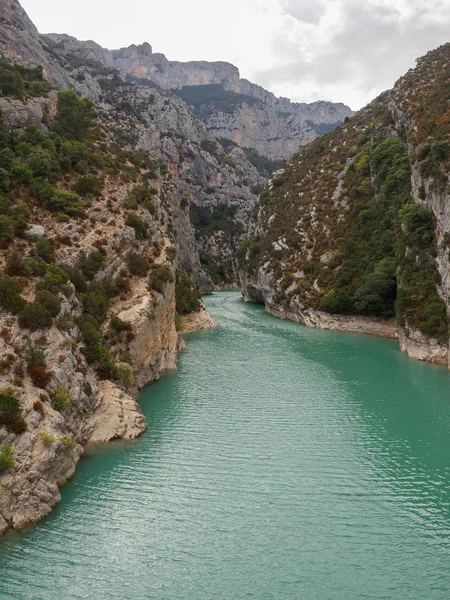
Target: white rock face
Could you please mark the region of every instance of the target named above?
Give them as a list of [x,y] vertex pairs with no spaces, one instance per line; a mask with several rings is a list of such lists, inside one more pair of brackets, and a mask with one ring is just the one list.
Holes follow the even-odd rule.
[[206,309],[202,301],[200,310],[197,312],[191,313],[183,317],[183,328],[182,333],[187,333],[214,328],[216,325],[214,321],[209,314]]
[[168,60],[163,54],[155,54],[148,43],[112,51],[107,50],[92,42],[79,41],[67,35],[52,34],[41,37],[49,42],[58,45],[58,51],[69,57],[75,56],[118,69],[125,76],[130,76],[136,80],[148,80],[165,90],[177,90],[187,86],[198,86],[213,85],[222,87],[225,91],[240,95],[238,101],[233,103],[232,109],[222,110],[220,103],[206,102],[204,108],[191,107],[206,125],[208,131],[216,138],[228,138],[243,147],[249,147],[268,157],[275,159],[287,158],[302,145],[316,138],[321,126],[340,123],[353,112],[344,104],[321,101],[308,104],[291,102],[286,98],[279,98],[261,87],[241,78],[239,71],[234,65],[224,62],[191,61],[186,63]]
[[96,443],[107,442],[117,439],[134,439],[140,436],[147,429],[147,424],[139,406],[135,399],[118,388],[115,384],[110,381],[101,381],[99,385],[101,396],[99,405],[91,416],[87,419],[87,426],[93,429],[88,441],[90,443]]

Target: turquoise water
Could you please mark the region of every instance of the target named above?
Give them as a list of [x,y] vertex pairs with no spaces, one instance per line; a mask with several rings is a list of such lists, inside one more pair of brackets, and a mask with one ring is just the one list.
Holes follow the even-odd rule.
[[141,405],[151,425],[147,433],[134,443],[118,443],[87,453],[76,476],[63,490],[63,500],[51,517],[32,530],[7,536],[0,543],[0,599],[123,599],[194,600],[255,598],[259,600],[448,599],[450,595],[450,375],[446,370],[407,359],[391,341],[309,329],[265,315],[261,307],[242,304],[238,293],[220,292],[205,300],[219,326],[215,330],[190,335],[177,373],[168,374],[142,392]]

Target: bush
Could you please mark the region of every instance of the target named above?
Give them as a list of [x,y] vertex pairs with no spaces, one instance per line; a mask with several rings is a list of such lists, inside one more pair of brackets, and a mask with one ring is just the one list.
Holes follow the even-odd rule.
[[153,269],[150,275],[150,280],[149,282],[153,290],[154,290],[162,294],[167,283],[171,283],[175,280],[172,272],[170,268],[166,266],[161,266]]
[[43,276],[46,271],[46,267],[44,263],[33,258],[28,258],[24,261],[22,270],[24,275],[28,277],[35,276]]
[[102,192],[103,188],[103,184],[101,180],[94,176],[84,176],[80,177],[73,187],[73,190],[78,194],[83,197],[88,196],[100,196]]
[[10,182],[8,173],[9,172],[2,168],[0,168],[0,192],[5,192],[5,193],[9,191]]
[[128,226],[132,227],[135,231],[135,235],[137,240],[141,240],[148,239],[148,228],[146,223],[139,217],[132,213],[128,213],[125,223]]
[[35,344],[30,341],[28,341],[25,346],[25,356],[28,366],[31,366],[39,362],[45,362],[44,351],[45,344],[41,343]]
[[42,237],[37,240],[36,245],[36,252],[39,257],[45,260],[51,260],[53,257],[53,252],[50,243],[48,239]]
[[76,443],[72,438],[66,437],[62,439],[61,438],[61,443],[64,448],[69,449],[73,449],[76,447]]
[[132,274],[143,277],[148,273],[150,266],[148,260],[142,256],[133,252],[128,255],[127,259],[127,263],[130,270]]
[[98,344],[102,337],[98,321],[93,317],[89,315],[85,315],[78,321],[78,325],[80,329],[85,344],[90,345]]
[[56,189],[47,202],[49,208],[60,211],[72,216],[77,216],[84,213],[85,207],[79,196],[77,194]]
[[104,321],[106,317],[108,306],[108,300],[105,296],[94,293],[81,294],[81,298],[83,303],[84,311],[86,314],[91,316],[95,319],[100,323]]
[[69,390],[67,385],[59,385],[54,391],[52,395],[52,404],[55,409],[60,412],[72,407],[73,397]]
[[98,360],[97,375],[102,379],[116,379],[118,375],[118,372],[115,359],[111,352],[108,351],[105,347],[101,346],[100,349],[100,355]]
[[155,211],[155,207],[152,199],[153,195],[149,188],[146,186],[136,186],[130,193],[124,204],[125,207],[131,209],[136,209],[138,205],[142,205],[153,215]]
[[36,293],[36,302],[45,308],[50,313],[53,318],[57,317],[61,309],[61,304],[57,296],[50,292],[46,290],[41,290]]
[[105,262],[104,258],[101,253],[97,250],[93,250],[90,254],[81,258],[78,264],[79,269],[87,280],[92,280],[95,276],[102,268]]
[[115,315],[112,315],[110,322],[110,327],[113,331],[118,332],[119,332],[132,329],[131,328],[131,324],[127,322],[122,321],[120,318]]
[[13,433],[17,435],[24,433],[27,429],[27,425],[26,422],[22,416],[17,416],[8,426],[8,430]]
[[13,459],[14,452],[12,446],[5,444],[0,448],[0,473],[6,471],[15,466],[15,462]]
[[21,288],[17,281],[6,275],[0,275],[0,306],[6,310],[14,314],[17,314],[22,311],[26,303],[24,299],[20,296]]
[[0,215],[0,239],[7,241],[13,241],[15,233],[14,232],[14,224],[13,220],[9,217],[4,215]]
[[0,418],[2,422],[8,424],[12,423],[15,419],[19,417],[21,410],[20,403],[19,399],[13,390],[11,388],[4,390],[0,391]]
[[393,316],[397,289],[396,274],[396,266],[393,258],[385,258],[376,265],[374,271],[365,278],[362,285],[357,290],[355,296],[355,308],[363,314],[387,317]]
[[43,431],[40,435],[41,440],[44,445],[44,446],[49,447],[53,445],[54,444],[56,440],[54,436],[48,433],[44,432]]
[[177,271],[176,280],[176,310],[181,315],[185,315],[200,310],[200,301],[199,296],[192,283],[189,278],[184,275],[181,271]]
[[117,367],[117,379],[127,388],[133,387],[135,380],[130,366],[126,364],[122,364]]
[[53,322],[52,316],[46,308],[37,302],[28,303],[19,314],[19,326],[23,329],[30,329],[32,332],[42,328],[46,328],[51,326]]
[[79,141],[83,141],[89,138],[97,115],[92,103],[88,98],[81,98],[72,90],[58,91],[57,112],[55,120],[55,129],[62,137]]
[[48,370],[44,361],[38,361],[27,367],[27,372],[31,379],[34,386],[40,389],[46,389],[51,380],[53,376],[52,372]]

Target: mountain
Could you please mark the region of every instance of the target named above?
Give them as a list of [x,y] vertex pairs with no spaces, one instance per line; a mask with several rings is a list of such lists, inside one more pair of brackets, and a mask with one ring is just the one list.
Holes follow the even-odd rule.
[[284,167],[276,173],[260,196],[252,236],[241,250],[241,262],[245,275],[246,300],[263,302],[271,313],[312,326],[374,333],[399,338],[401,347],[414,357],[447,365],[449,360],[448,327],[450,280],[449,245],[450,237],[449,188],[450,158],[450,113],[448,107],[450,92],[450,43],[418,59],[417,66],[398,81],[392,90],[383,94],[334,131],[313,142],[289,159]]
[[318,102],[308,104],[291,102],[285,98],[278,98],[261,87],[240,78],[239,71],[235,66],[224,62],[185,62],[169,61],[163,54],[153,53],[152,48],[148,43],[112,51],[103,48],[94,42],[81,42],[67,35],[52,34],[43,36],[44,40],[73,66],[91,61],[100,63],[107,67],[117,69],[131,81],[142,83],[150,82],[164,90],[172,90],[188,104],[196,115],[202,119],[210,133],[217,138],[230,139],[241,147],[249,147],[272,159],[285,159],[301,146],[336,126],[353,112],[342,103]]

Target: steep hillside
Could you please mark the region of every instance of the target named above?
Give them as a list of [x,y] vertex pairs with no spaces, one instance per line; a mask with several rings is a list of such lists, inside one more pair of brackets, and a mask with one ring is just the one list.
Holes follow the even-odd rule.
[[449,233],[448,204],[448,163],[450,156],[448,103],[450,75],[450,46],[446,45],[426,55],[417,66],[398,82],[392,92],[385,93],[334,131],[315,141],[292,157],[261,194],[254,236],[241,248],[241,261],[246,274],[245,294],[248,300],[265,302],[268,309],[276,314],[311,325],[400,336],[401,346],[415,357],[448,364]]
[[[159,377],[162,371],[176,366],[176,353],[182,342],[177,331],[213,326],[197,293],[213,289],[202,263],[218,283],[237,281],[236,248],[242,243],[257,194],[265,180],[238,147],[220,145],[180,99],[163,90],[124,81],[119,71],[88,59],[71,64],[53,45],[42,39],[16,0],[10,0],[0,5],[0,301],[0,532],[27,527],[49,513],[60,497],[58,488],[73,474],[85,443],[137,437],[147,427],[136,400],[139,388]],[[191,218],[199,232],[197,242]]]
[[[117,71],[98,45],[92,42],[82,43],[66,36],[60,36],[71,41],[69,46],[55,41],[51,36],[40,36],[16,0],[10,0],[1,6],[0,51],[4,56],[30,66],[43,65],[44,78],[60,90],[69,86],[98,103],[101,117],[105,116],[116,130],[123,129],[120,143],[129,149],[138,148],[150,151],[164,160],[172,177],[172,194],[182,205],[182,211],[176,211],[177,243],[180,250],[180,259],[186,271],[205,292],[212,288],[209,276],[217,283],[237,284],[236,249],[245,237],[245,227],[264,179],[238,148],[230,147],[225,150],[206,129],[204,124],[192,115],[184,103],[170,93],[149,84],[139,85],[124,81],[123,72]],[[232,204],[237,227],[231,227],[230,218],[226,219],[225,230],[197,227],[195,232],[189,220],[189,206],[199,207],[207,214],[224,204]],[[2,108],[13,126],[22,127],[28,123],[38,122],[42,116],[38,101],[30,99],[26,103],[8,102]],[[202,257],[201,265],[198,249]]]
[[169,61],[164,55],[153,53],[150,44],[109,51],[92,42],[81,42],[69,36],[53,34],[42,38],[72,65],[91,61],[115,68],[127,76],[128,80],[140,83],[150,82],[161,89],[175,91],[204,122],[209,132],[217,138],[228,138],[243,148],[249,147],[273,159],[285,159],[302,145],[314,139],[325,131],[333,128],[353,112],[342,103],[318,102],[308,104],[291,102],[285,98],[278,98],[261,87],[240,78],[239,70],[229,63],[187,62]]

